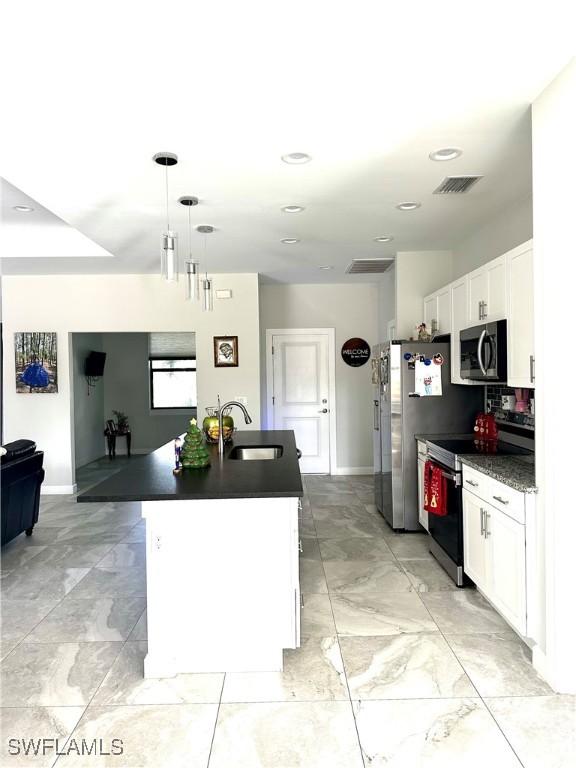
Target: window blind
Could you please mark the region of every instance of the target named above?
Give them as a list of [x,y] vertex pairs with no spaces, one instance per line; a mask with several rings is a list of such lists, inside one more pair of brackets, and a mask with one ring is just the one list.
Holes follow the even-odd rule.
[[195,332],[189,332],[159,333],[154,332],[149,334],[149,357],[155,359],[176,358],[196,358],[196,347]]

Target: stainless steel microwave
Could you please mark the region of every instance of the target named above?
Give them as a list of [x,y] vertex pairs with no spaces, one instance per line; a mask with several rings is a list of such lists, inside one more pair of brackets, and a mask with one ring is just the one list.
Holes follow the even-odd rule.
[[506,320],[501,320],[465,329],[460,332],[460,372],[461,378],[466,379],[493,382],[506,383],[507,377],[507,335]]

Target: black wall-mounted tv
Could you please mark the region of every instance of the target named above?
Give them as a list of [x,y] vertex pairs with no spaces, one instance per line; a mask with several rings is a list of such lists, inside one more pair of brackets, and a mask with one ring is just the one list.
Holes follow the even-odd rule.
[[85,361],[85,375],[91,377],[99,377],[103,376],[104,368],[105,367],[106,353],[95,351],[91,351]]

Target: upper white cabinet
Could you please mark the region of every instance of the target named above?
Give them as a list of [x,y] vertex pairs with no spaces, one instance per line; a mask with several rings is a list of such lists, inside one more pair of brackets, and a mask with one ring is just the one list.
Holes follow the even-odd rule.
[[434,332],[451,333],[451,381],[456,384],[483,385],[482,381],[474,382],[460,378],[460,331],[465,328],[496,320],[507,319],[507,329],[508,385],[512,387],[535,388],[533,251],[531,240],[458,279],[451,284],[425,297],[423,309],[425,324]]
[[534,297],[532,240],[510,251],[505,255],[508,287],[507,296],[508,370],[508,385],[512,387],[535,387],[534,332]]
[[504,255],[489,262],[468,275],[469,289],[468,324],[473,325],[504,318],[506,314],[506,260]]
[[433,334],[438,333],[444,334],[451,333],[450,291],[450,285],[445,287],[426,297],[424,301],[423,316],[427,327]]
[[452,283],[450,287],[451,333],[451,382],[457,384],[469,384],[471,381],[462,379],[460,375],[460,330],[466,327],[468,320],[469,290],[468,277],[465,275]]

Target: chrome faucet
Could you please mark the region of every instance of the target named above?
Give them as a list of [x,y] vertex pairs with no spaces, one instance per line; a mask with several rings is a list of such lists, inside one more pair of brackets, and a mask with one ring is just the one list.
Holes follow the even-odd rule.
[[236,405],[243,411],[245,422],[247,425],[253,422],[245,407],[242,403],[235,401],[230,401],[222,405],[220,403],[220,398],[218,394],[218,423],[219,427],[218,440],[218,453],[221,458],[224,453],[223,421],[224,409]]

